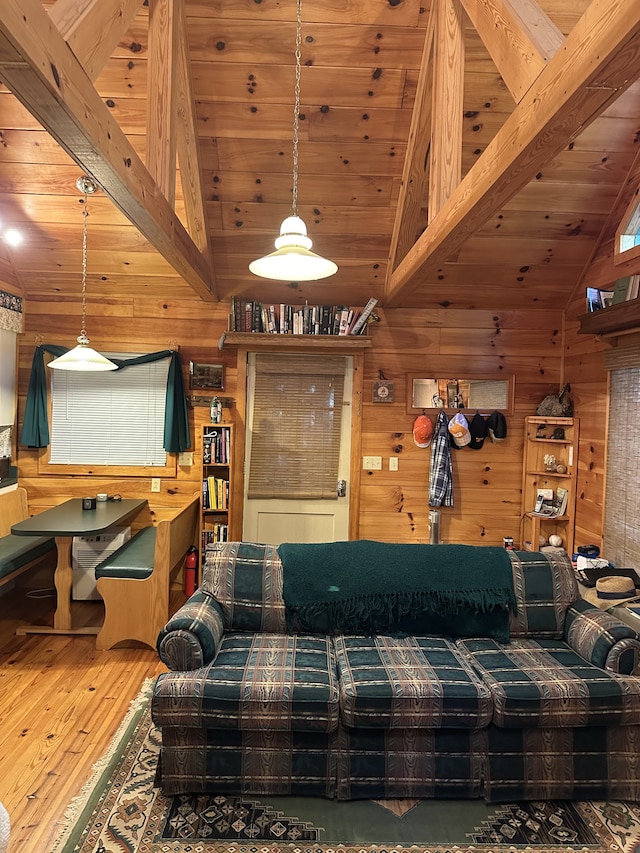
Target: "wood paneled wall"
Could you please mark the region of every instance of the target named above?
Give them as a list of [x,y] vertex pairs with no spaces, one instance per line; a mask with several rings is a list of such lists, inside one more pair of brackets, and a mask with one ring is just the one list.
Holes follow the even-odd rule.
[[[419,543],[429,540],[428,477],[431,450],[417,448],[413,442],[412,427],[415,415],[406,412],[406,374],[420,372],[426,377],[477,375],[515,375],[515,411],[508,419],[508,438],[497,445],[486,439],[481,450],[453,449],[454,507],[441,509],[440,533],[442,541],[501,546],[504,536],[512,536],[518,542],[520,533],[523,430],[525,416],[533,414],[542,397],[558,388],[562,353],[561,316],[554,312],[468,311],[443,308],[436,310],[397,309],[381,312],[382,321],[372,329],[373,347],[365,356],[365,400],[363,418],[363,455],[383,455],[383,471],[362,472],[360,537]],[[371,386],[381,373],[396,384],[393,404],[371,403]],[[392,454],[400,455],[398,472],[388,472],[387,458]]]
[[566,313],[566,341],[565,376],[570,383],[575,412],[580,421],[575,529],[575,545],[594,543],[602,547],[604,515],[608,405],[608,376],[603,367],[603,352],[607,345],[592,335],[578,335],[578,317],[586,312],[586,301],[583,287],[571,302]]
[[[543,396],[558,389],[563,373],[563,336],[561,311],[471,311],[442,308],[435,310],[396,309],[380,312],[381,321],[371,328],[373,347],[365,353],[362,453],[383,456],[383,471],[362,472],[359,537],[402,542],[428,542],[428,479],[430,450],[416,448],[411,432],[415,415],[406,411],[406,374],[419,372],[428,376],[515,375],[515,412],[508,419],[509,434],[505,441],[494,445],[487,439],[479,452],[465,448],[453,452],[455,507],[441,509],[441,541],[501,545],[503,536],[519,538],[524,417],[532,415]],[[101,350],[150,351],[179,346],[185,370],[190,360],[225,364],[226,375],[225,396],[234,398],[237,392],[235,351],[217,348],[220,335],[227,328],[228,305],[206,305],[198,301],[157,301],[133,298],[129,300],[106,300],[88,305],[87,327],[94,347]],[[163,479],[161,495],[150,494],[151,479],[38,475],[38,451],[19,445],[17,459],[21,483],[27,488],[31,507],[35,512],[68,497],[104,492],[146,497],[155,503],[178,504],[200,487],[198,460],[201,449],[195,442],[201,424],[208,421],[208,408],[190,409],[195,466],[180,466],[176,479]],[[72,345],[79,330],[79,305],[65,299],[52,303],[30,300],[26,306],[26,333],[21,337],[19,357],[19,421],[21,425],[34,345],[36,341]],[[395,383],[394,403],[372,403],[372,384],[382,375]],[[584,361],[568,361],[563,376],[579,388]],[[581,409],[589,405],[597,391],[586,382],[578,397]],[[591,479],[597,476],[591,463],[580,461],[581,483],[586,491],[588,468]],[[581,534],[594,531],[595,514],[580,516]],[[388,471],[388,456],[399,455],[399,471]],[[225,418],[236,420],[235,408],[225,412]],[[593,436],[603,438],[596,428]]]

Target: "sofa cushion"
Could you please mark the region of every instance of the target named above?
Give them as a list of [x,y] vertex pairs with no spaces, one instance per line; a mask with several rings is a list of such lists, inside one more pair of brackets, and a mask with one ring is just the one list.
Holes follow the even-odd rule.
[[335,656],[330,637],[262,633],[250,634],[232,633],[224,636],[219,650],[212,664],[190,672],[173,672],[161,674],[157,679],[153,705],[153,719],[158,725],[242,730],[331,732],[338,728],[339,702]]
[[572,565],[566,552],[541,552],[509,551],[513,571],[514,587],[517,603],[517,611],[510,616],[510,637],[540,637],[561,639],[564,634],[565,615],[569,606],[580,597]]
[[487,726],[492,719],[492,702],[489,689],[480,681],[453,642],[435,637],[399,637],[379,635],[374,637],[350,636],[335,636],[336,655],[340,680],[341,718],[345,725],[354,728],[457,728],[474,729]]
[[209,545],[205,556],[201,588],[218,600],[222,609],[226,630],[237,631],[261,631],[286,633],[285,613],[282,592],[282,566],[275,546],[240,542],[229,542]]
[[619,725],[637,725],[640,718],[640,679],[617,675],[603,670],[587,662],[561,640],[515,640],[504,646],[488,639],[458,640],[458,645],[467,651],[484,682],[490,687],[494,705],[493,722],[500,727],[543,727],[554,728]]

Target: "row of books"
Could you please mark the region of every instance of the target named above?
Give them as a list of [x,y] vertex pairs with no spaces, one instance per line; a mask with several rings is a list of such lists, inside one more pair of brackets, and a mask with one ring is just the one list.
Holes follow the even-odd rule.
[[231,440],[229,427],[219,427],[221,428],[211,430],[203,435],[203,464],[229,464],[230,458],[230,454]]
[[568,500],[568,490],[559,486],[556,490],[544,488],[538,489],[535,506],[531,514],[535,516],[551,518],[563,517],[566,512]]
[[202,506],[203,510],[215,510],[226,511],[229,507],[229,483],[226,479],[211,476],[203,479],[202,488]]
[[638,297],[640,288],[640,275],[633,275],[621,278],[616,281],[612,290],[607,290],[591,287],[586,287],[587,310],[591,312],[630,300]]
[[222,542],[228,542],[228,525],[224,523],[215,523],[209,530],[209,528],[202,531],[202,552],[206,549],[207,545]]
[[271,305],[255,301],[245,300],[231,296],[230,331],[283,334],[334,335],[356,335],[364,333],[370,320],[376,316],[372,312],[377,304],[377,299],[371,298],[363,309],[354,309],[347,306],[313,305],[295,306],[281,303]]

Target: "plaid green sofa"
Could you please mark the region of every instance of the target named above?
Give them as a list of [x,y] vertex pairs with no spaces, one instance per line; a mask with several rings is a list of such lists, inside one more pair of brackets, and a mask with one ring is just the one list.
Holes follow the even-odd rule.
[[157,678],[152,701],[152,717],[163,733],[158,779],[164,793],[207,793],[321,796],[331,798],[485,798],[491,801],[586,798],[640,800],[640,678],[632,675],[640,660],[640,642],[632,629],[580,598],[571,564],[565,554],[509,552],[518,611],[511,614],[508,644],[484,637],[451,638],[429,635],[427,624],[419,633],[352,634],[294,633],[286,629],[282,566],[275,546],[234,542],[210,546],[206,556],[201,586],[160,632],[157,652],[170,670]]

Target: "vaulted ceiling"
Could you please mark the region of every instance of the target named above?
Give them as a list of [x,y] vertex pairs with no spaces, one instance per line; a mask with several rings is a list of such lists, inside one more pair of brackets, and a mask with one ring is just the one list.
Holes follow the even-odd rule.
[[251,276],[248,262],[271,251],[281,222],[291,211],[296,0],[1,0],[0,15],[0,220],[25,232],[25,242],[15,249],[0,241],[0,278],[34,300],[79,298],[82,212],[76,178],[83,172],[95,178],[102,190],[90,199],[88,285],[91,298],[226,299],[233,293],[265,301],[362,305],[372,295],[388,306],[425,307],[440,305],[477,309],[561,307],[581,283],[590,259],[635,190],[640,115],[640,0],[303,0],[298,206],[317,251],[340,265],[335,277],[312,283],[273,282]]

